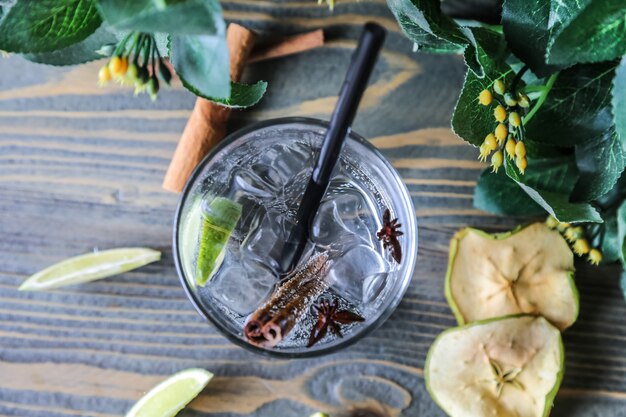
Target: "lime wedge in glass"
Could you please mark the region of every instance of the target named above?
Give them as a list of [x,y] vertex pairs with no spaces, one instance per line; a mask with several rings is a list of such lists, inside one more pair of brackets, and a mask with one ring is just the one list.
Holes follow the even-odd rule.
[[52,289],[64,286],[88,282],[100,279],[125,272],[159,260],[161,256],[160,252],[146,248],[121,248],[91,253],[67,259],[51,266],[29,277],[18,289],[24,291],[32,291]]
[[229,238],[238,222],[242,212],[242,206],[234,201],[221,197],[217,197],[210,201],[202,213],[202,222],[201,231],[199,239],[199,247],[196,274],[196,281],[198,285],[203,286],[207,283],[219,268],[224,258],[226,246]]
[[206,370],[195,368],[185,370],[173,375],[153,388],[140,399],[130,410],[125,417],[173,417],[201,392],[206,386],[214,375]]

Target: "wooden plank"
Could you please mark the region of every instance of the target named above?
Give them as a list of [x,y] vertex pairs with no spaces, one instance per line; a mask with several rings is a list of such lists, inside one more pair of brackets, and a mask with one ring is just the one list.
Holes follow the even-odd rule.
[[[458,227],[467,225],[501,231],[515,225],[515,220],[496,217],[474,210],[470,196],[482,166],[476,161],[477,151],[456,138],[449,128],[450,117],[465,71],[460,57],[415,54],[389,14],[384,0],[338,3],[334,14],[310,0],[282,1],[235,0],[223,2],[227,16],[273,36],[326,26],[329,42],[323,49],[249,66],[246,80],[266,79],[271,83],[267,96],[254,110],[234,113],[231,130],[256,120],[293,115],[328,118],[361,24],[372,19],[388,27],[390,34],[355,123],[355,130],[372,140],[400,171],[415,202],[420,229],[419,262],[411,287],[391,319],[367,338],[340,353],[317,359],[294,361],[269,360],[238,349],[197,316],[178,283],[170,249],[172,217],[177,197],[160,189],[161,180],[195,99],[178,84],[162,92],[155,104],[120,87],[97,88],[95,80],[100,62],[72,68],[52,68],[29,63],[17,57],[0,60],[0,211],[0,416],[121,416],[139,395],[166,375],[193,365],[215,371],[217,378],[183,415],[306,415],[318,409],[333,411],[368,405],[394,416],[443,416],[425,391],[422,370],[427,349],[436,335],[455,322],[442,294],[449,239]],[[581,297],[581,315],[576,325],[565,334],[566,374],[553,416],[622,416],[626,405],[626,306],[617,285],[618,267],[596,269],[581,264],[577,276]],[[163,262],[100,282],[35,295],[15,290],[28,275],[56,261],[88,250],[140,244],[164,250]]]

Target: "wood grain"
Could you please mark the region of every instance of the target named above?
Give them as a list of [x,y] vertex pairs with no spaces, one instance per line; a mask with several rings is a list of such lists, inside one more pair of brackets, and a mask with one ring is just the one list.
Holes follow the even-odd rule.
[[[161,93],[156,103],[119,87],[98,88],[95,83],[100,62],[72,68],[52,68],[29,63],[16,57],[0,60],[0,305],[0,417],[121,416],[142,393],[168,374],[193,365],[215,371],[216,379],[181,416],[307,416],[315,410],[340,411],[361,405],[375,406],[392,416],[444,416],[425,391],[422,370],[426,353],[434,337],[455,322],[442,294],[449,238],[464,224],[496,231],[511,228],[517,221],[488,215],[473,208],[471,195],[482,166],[476,161],[477,151],[457,138],[449,129],[450,117],[465,73],[461,58],[411,53],[412,44],[402,36],[383,0],[339,1],[333,15],[312,0],[288,1],[223,1],[228,18],[242,22],[265,35],[295,33],[324,26],[329,43],[318,51],[250,65],[244,79],[266,79],[271,85],[263,102],[251,111],[233,113],[231,130],[256,120],[293,115],[328,118],[362,22],[375,19],[391,31],[354,126],[356,131],[371,139],[400,171],[413,197],[420,228],[419,260],[413,282],[400,307],[386,325],[344,352],[317,359],[293,361],[271,360],[248,353],[230,344],[194,312],[179,284],[171,258],[171,230],[176,197],[160,189],[161,181],[195,99],[177,84]],[[553,416],[626,416],[626,305],[617,286],[618,267],[593,268],[580,264],[576,278],[581,295],[581,317],[565,335],[566,373]],[[100,248],[137,245],[154,247],[164,252],[163,262],[107,280],[44,293],[20,293],[16,288],[30,274],[62,258]]]

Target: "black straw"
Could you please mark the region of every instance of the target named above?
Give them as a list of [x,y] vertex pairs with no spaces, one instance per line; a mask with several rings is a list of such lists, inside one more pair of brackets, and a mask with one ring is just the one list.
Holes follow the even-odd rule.
[[309,237],[309,229],[330,182],[332,172],[339,158],[342,147],[356,113],[360,101],[365,90],[385,38],[386,30],[376,23],[366,23],[357,47],[353,55],[323,142],[310,179],[302,199],[297,213],[295,226],[286,242],[279,242],[281,257],[279,261],[279,268],[281,273],[286,273],[292,270],[297,264],[301,257]]

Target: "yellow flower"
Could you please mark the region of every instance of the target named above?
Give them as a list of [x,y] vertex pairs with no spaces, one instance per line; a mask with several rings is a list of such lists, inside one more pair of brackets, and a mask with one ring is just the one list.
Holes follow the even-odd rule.
[[530,101],[527,95],[523,93],[520,93],[518,96],[518,103],[520,107],[524,108],[528,108],[530,105]]
[[498,105],[494,110],[494,118],[499,122],[503,122],[506,118],[507,116],[505,108],[501,105]]
[[506,125],[502,123],[499,123],[495,130],[495,136],[499,143],[500,142],[501,142],[507,137],[508,133],[508,129]]
[[114,56],[110,61],[108,65],[109,70],[113,77],[119,77],[123,76],[126,72],[128,68],[128,62],[127,58],[118,56]]
[[495,135],[491,133],[486,136],[484,141],[483,143],[488,150],[491,151],[495,150],[497,147],[497,143]]
[[101,67],[98,74],[99,82],[98,82],[100,86],[101,86],[105,84],[110,80],[111,80],[111,74],[109,69],[107,65],[106,65],[102,67]]
[[524,174],[527,167],[527,159],[524,157],[520,157],[519,154],[516,158],[516,165],[522,174]]
[[516,145],[515,152],[516,156],[520,157],[522,158],[526,156],[526,150],[525,145],[521,140],[519,143],[518,141]]
[[506,93],[504,96],[505,104],[512,107],[517,105],[517,102],[510,93]]
[[502,95],[505,93],[505,86],[504,82],[500,79],[499,79],[495,81],[493,86],[496,93]]
[[480,92],[478,99],[481,105],[487,106],[491,104],[493,100],[493,96],[491,92],[486,89]]
[[559,222],[555,217],[551,216],[549,216],[546,220],[546,224],[550,229],[554,229],[558,227],[559,223]]
[[506,144],[505,148],[508,155],[511,160],[513,160],[515,156],[515,151],[517,142],[516,141],[513,137],[509,137]]
[[501,150],[499,150],[493,154],[491,159],[492,171],[493,172],[497,173],[499,168],[502,166],[503,160],[503,154]]
[[595,265],[599,265],[603,258],[602,254],[600,250],[593,248],[595,249],[591,249],[588,255],[588,260],[591,264]]
[[573,249],[576,254],[580,256],[586,254],[590,252],[590,249],[588,241],[586,239],[582,238],[583,239],[577,239],[573,245]]
[[584,232],[582,228],[580,227],[575,227],[571,228],[571,227],[566,229],[564,234],[566,239],[570,242],[574,242],[578,239],[584,237]]
[[512,112],[509,116],[509,123],[514,127],[519,127],[521,124],[521,120],[519,114],[516,112]]
[[484,143],[479,147],[480,152],[478,158],[481,162],[485,162],[491,151],[491,150],[486,147]]

